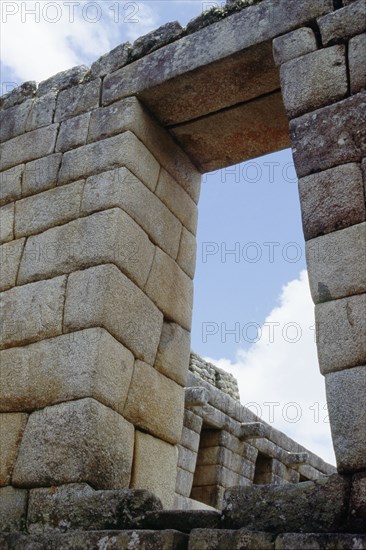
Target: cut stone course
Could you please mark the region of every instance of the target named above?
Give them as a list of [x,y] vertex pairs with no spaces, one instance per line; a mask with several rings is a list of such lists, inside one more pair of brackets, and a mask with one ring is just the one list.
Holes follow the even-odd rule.
[[318,355],[320,370],[323,375],[328,373],[366,364],[366,342],[364,336],[366,332],[366,294],[362,294],[320,304],[315,307],[316,325],[316,330],[318,346]]
[[83,194],[82,211],[90,213],[97,210],[115,207],[119,207],[130,215],[147,233],[151,239],[155,243],[174,259],[177,257],[181,238],[182,226],[178,219],[171,212],[147,187],[128,170],[123,167],[112,171],[104,172],[96,176],[92,176],[87,180]]
[[313,52],[288,62],[281,66],[281,79],[283,100],[289,118],[294,118],[347,97],[348,87],[346,65],[346,53],[345,46],[339,45]]
[[88,483],[96,489],[124,488],[129,486],[134,446],[134,427],[114,411],[92,399],[88,398],[57,405],[32,413],[29,417],[13,473],[13,485],[24,487],[50,486],[68,483]]
[[88,72],[88,67],[82,65],[80,66],[76,66],[70,69],[60,72],[53,76],[43,81],[38,85],[37,94],[38,97],[50,93],[48,92],[56,91],[58,92],[64,89],[77,86],[79,84],[84,80]]
[[0,142],[5,142],[21,134],[25,133],[27,120],[32,107],[33,100],[28,100],[21,104],[0,112]]
[[365,54],[366,48],[366,32],[351,39],[349,43],[349,63],[350,77],[351,93],[354,94],[366,89],[366,58]]
[[30,162],[25,165],[22,184],[22,196],[26,196],[38,193],[49,189],[56,186],[59,171],[61,163],[62,155],[58,153]]
[[299,179],[299,189],[305,240],[312,239],[320,235],[329,233],[366,221],[366,216],[363,181],[360,165],[355,163],[351,163],[338,166],[328,170]]
[[5,170],[19,164],[33,160],[53,153],[57,136],[58,124],[53,125],[41,128],[24,134],[14,138],[0,145],[1,166],[1,170]]
[[0,208],[0,244],[8,242],[14,240],[14,226],[15,212],[14,203],[10,203]]
[[177,323],[190,332],[193,301],[193,286],[192,281],[167,254],[157,248],[152,267],[145,289],[147,294],[167,318]]
[[306,245],[306,254],[310,287],[313,300],[316,303],[332,300],[366,292],[366,279],[365,275],[366,265],[366,222],[309,240]]
[[26,131],[34,130],[41,127],[50,125],[53,123],[53,119],[55,111],[57,94],[56,92],[51,92],[39,98],[37,98],[33,101],[32,108],[27,120],[26,127]]
[[184,391],[182,387],[158,372],[151,366],[141,361],[136,361],[126,404],[123,415],[128,420],[134,425],[167,442],[173,444],[179,443],[181,439],[182,424],[184,408]]
[[82,398],[91,397],[122,414],[125,404],[132,376],[134,360],[132,353],[119,343],[105,329],[95,328],[56,337],[32,344],[22,348],[13,348],[1,351],[0,377],[1,381],[0,396],[0,412],[19,411],[31,411],[55,404]]
[[98,107],[99,103],[101,83],[101,79],[96,79],[90,82],[69,88],[60,92],[57,98],[57,105],[54,120],[58,122],[62,121]]
[[7,109],[22,103],[28,99],[33,98],[37,89],[37,85],[35,81],[27,81],[12,90],[5,95],[0,98],[0,109]]
[[1,294],[1,308],[4,312],[1,325],[1,348],[7,348],[22,345],[61,334],[62,330],[63,307],[66,283],[66,277],[57,277],[50,280],[37,282],[8,290]]
[[150,364],[154,364],[163,323],[163,315],[142,291],[115,266],[110,264],[90,268],[83,271],[75,272],[69,275],[67,288],[64,318],[64,330],[71,332],[84,328],[100,326],[106,329],[118,340],[134,353],[135,357],[140,358]]
[[280,65],[298,57],[305,55],[316,50],[317,46],[316,38],[313,30],[307,27],[299,29],[273,39],[273,54],[276,65]]
[[16,202],[15,209],[15,237],[17,238],[30,235],[41,232],[50,227],[65,223],[77,217],[80,211],[81,198],[84,181],[80,181],[60,187],[55,188],[23,199]]
[[0,291],[3,291],[15,286],[25,241],[25,239],[20,239],[6,243],[0,246],[0,262],[1,266],[0,273]]
[[9,170],[0,173],[0,206],[8,203],[18,199],[21,197],[21,185],[24,167],[24,164],[14,167]]
[[326,46],[339,42],[343,42],[352,37],[365,31],[366,21],[365,22],[366,4],[365,0],[357,0],[357,1],[341,9],[323,16],[318,21],[318,23],[322,39],[323,45]]
[[188,372],[190,356],[190,334],[175,323],[164,322],[154,367],[160,372],[184,387],[185,386]]
[[63,152],[82,146],[86,144],[91,113],[85,113],[78,116],[68,119],[61,124],[56,144],[56,152]]
[[9,413],[11,414],[0,414],[0,435],[1,445],[0,468],[0,487],[10,485],[11,476],[18,452],[20,443],[27,421],[28,416],[25,414]]
[[131,48],[131,44],[127,42],[119,45],[107,54],[103,55],[91,65],[90,74],[92,78],[103,77],[109,73],[113,72],[125,65],[128,61],[129,55]]
[[[164,507],[168,509],[173,507],[175,485],[177,470],[177,449],[176,447],[146,433],[136,430],[135,435],[135,447],[133,476],[131,486],[150,491],[160,499]],[[164,468],[159,467],[163,462]]]

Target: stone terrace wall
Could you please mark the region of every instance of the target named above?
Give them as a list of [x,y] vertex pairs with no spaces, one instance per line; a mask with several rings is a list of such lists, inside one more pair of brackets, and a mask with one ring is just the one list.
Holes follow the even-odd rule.
[[198,377],[208,382],[232,398],[239,401],[240,399],[238,383],[234,376],[229,373],[206,361],[196,354],[191,352],[189,370]]

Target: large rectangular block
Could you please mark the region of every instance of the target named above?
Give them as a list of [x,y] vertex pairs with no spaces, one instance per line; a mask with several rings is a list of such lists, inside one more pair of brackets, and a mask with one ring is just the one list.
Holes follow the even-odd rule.
[[[10,484],[11,475],[15,464],[20,444],[27,421],[28,415],[19,413],[11,413],[7,414],[0,414],[0,438],[1,442],[0,465],[0,487],[5,486]],[[1,384],[3,385],[3,380],[1,380]]]
[[45,127],[29,132],[14,138],[0,145],[1,169],[2,171],[22,163],[30,161],[51,154],[54,150],[57,135],[58,123]]
[[[89,142],[95,141],[129,130],[133,132],[145,145],[158,161],[185,190],[197,204],[199,198],[201,179],[201,175],[185,153],[176,143],[166,129],[161,127],[148,113],[136,97],[129,97],[110,106],[94,111],[91,118],[89,133]],[[150,188],[155,191],[156,181],[155,186]]]
[[0,173],[0,206],[12,201],[19,199],[21,196],[21,185],[24,166],[23,164]]
[[120,341],[138,357],[150,364],[154,363],[163,323],[163,316],[147,296],[114,265],[104,265],[73,273],[69,276],[67,290],[64,317],[64,326],[67,331],[73,331],[89,327],[101,326],[108,330],[116,339]]
[[149,490],[161,500],[164,508],[171,509],[173,505],[177,472],[177,449],[176,447],[148,434],[136,430],[133,469],[133,475],[131,483],[132,488]]
[[89,70],[86,66],[81,65],[70,68],[64,71],[59,72],[45,80],[39,83],[37,91],[37,97],[40,97],[53,91],[60,91],[71,87],[76,86],[84,81]]
[[91,113],[85,113],[78,116],[68,119],[61,124],[56,144],[56,152],[64,152],[86,144]]
[[41,232],[50,227],[63,224],[77,217],[80,211],[81,199],[84,181],[79,181],[68,185],[54,188],[42,193],[19,200],[16,204],[15,229],[15,234],[16,238]]
[[196,432],[198,435],[201,431],[203,421],[203,419],[192,411],[185,409],[184,416],[184,427],[189,430],[192,431]]
[[237,485],[238,477],[237,473],[224,467],[220,465],[207,465],[203,466],[197,466],[194,476],[194,485],[199,487],[206,486],[219,485],[223,487],[231,487]]
[[1,221],[0,226],[0,243],[3,243],[11,241],[14,239],[14,217],[15,210],[14,203],[10,203],[0,208],[0,217]]
[[317,305],[315,309],[318,354],[320,369],[323,374],[365,364],[366,362],[366,343],[365,339],[366,327],[366,294],[349,297]]
[[140,361],[136,361],[126,404],[123,415],[127,419],[135,425],[139,427],[153,435],[170,443],[175,444],[180,442],[181,438],[183,422],[184,402],[184,389],[176,383],[162,375],[149,365]]
[[183,227],[181,239],[177,259],[177,263],[188,276],[192,279],[194,278],[196,264],[197,244],[195,236]]
[[356,225],[312,239],[306,243],[306,255],[311,293],[315,303],[332,300],[366,292],[366,222]]
[[302,56],[316,50],[317,46],[316,38],[314,32],[311,28],[304,27],[273,39],[273,54],[276,65],[280,65],[298,57]]
[[350,40],[348,53],[349,59],[350,83],[351,89],[351,93],[355,94],[362,90],[365,90],[366,86],[366,58],[365,54],[366,48],[366,33],[356,36]]
[[65,183],[92,175],[118,167],[125,166],[150,188],[154,188],[156,184],[160,168],[158,163],[142,143],[129,131],[122,134],[66,152],[63,157],[59,180],[61,184]]
[[122,414],[132,376],[134,359],[132,353],[116,340],[104,329],[95,328],[52,338],[23,347],[4,350],[0,352],[0,377],[1,381],[0,394],[0,412],[25,411],[43,408],[54,404],[87,397],[91,397]]
[[190,331],[192,318],[193,294],[193,286],[192,281],[167,254],[157,248],[152,267],[145,289],[147,294],[159,308],[163,312],[165,316],[181,325],[186,330]]
[[54,154],[26,164],[25,166],[22,184],[22,195],[27,196],[44,191],[56,186],[61,162],[62,154]]
[[0,261],[1,265],[0,274],[0,291],[6,290],[14,286],[15,286],[21,258],[24,246],[25,239],[20,239],[18,240],[12,241],[0,246]]
[[0,295],[1,307],[4,312],[1,325],[1,349],[29,343],[61,334],[66,281],[66,277],[57,277],[46,281],[42,281],[7,290]]
[[128,487],[130,483],[134,442],[134,428],[122,416],[94,400],[89,398],[56,405],[32,413],[29,417],[20,448],[13,474],[13,482],[16,486],[33,487],[59,485],[65,483],[76,483],[85,482],[97,489],[115,489]]
[[96,79],[90,82],[76,86],[73,86],[60,92],[57,99],[57,103],[55,115],[55,122],[59,122],[71,117],[75,116],[98,107],[99,103],[101,83],[101,79]]
[[309,112],[342,99],[347,96],[348,88],[346,64],[346,53],[345,46],[340,45],[310,53],[299,58],[290,61],[281,66],[281,80],[283,101],[289,118],[293,118]]
[[338,472],[352,472],[366,470],[366,444],[365,437],[366,415],[366,367],[364,363],[364,366],[326,374],[325,379],[327,400],[333,444],[337,461]]
[[39,98],[35,98],[33,102],[31,111],[28,117],[26,125],[26,130],[29,131],[45,126],[52,124],[55,111],[56,105],[57,92],[53,91]]
[[304,235],[306,240],[366,221],[366,216],[362,172],[359,164],[351,163],[338,166],[322,172],[299,179],[299,188]]
[[194,473],[196,466],[197,457],[197,453],[196,453],[185,447],[178,445],[178,467],[189,472]]
[[150,191],[147,187],[128,170],[125,167],[105,172],[87,179],[84,191],[81,211],[89,213],[98,210],[117,206],[128,213],[149,235],[152,241],[175,259],[177,257],[181,236],[182,226],[179,221],[156,195]]
[[189,367],[190,347],[190,334],[175,323],[164,322],[160,341],[158,351],[155,362],[155,368],[160,372],[173,380],[179,384],[185,386]]
[[33,100],[29,99],[21,104],[17,105],[5,110],[0,111],[0,142],[5,142],[21,134],[25,133],[27,120],[32,107]]
[[78,270],[95,265],[111,263],[116,265],[142,289],[148,277],[154,256],[154,247],[143,230],[124,212],[118,208],[110,210],[99,212],[87,217],[78,219],[64,225],[49,230],[28,239],[25,248],[19,272],[19,282],[24,283]]
[[359,34],[365,31],[365,23],[366,5],[365,0],[357,0],[357,1],[343,8],[323,16],[318,21],[323,44],[325,46],[344,41],[357,34]]
[[323,108],[312,113],[306,114],[290,122],[291,137],[295,166],[299,177],[324,170],[344,163],[359,162],[366,154],[366,93],[362,92],[335,104]]

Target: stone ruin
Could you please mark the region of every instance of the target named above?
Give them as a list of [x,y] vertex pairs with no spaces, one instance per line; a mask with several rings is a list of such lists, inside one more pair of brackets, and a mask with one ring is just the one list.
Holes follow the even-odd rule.
[[[366,246],[365,195],[366,171],[366,67],[365,0],[261,0],[228,0],[226,6],[201,15],[184,28],[172,22],[131,44],[122,44],[88,67],[76,67],[38,84],[27,82],[1,98],[1,300],[2,305],[0,381],[0,514],[0,548],[243,549],[366,549],[366,366]],[[338,471],[240,405],[235,380],[190,352],[190,342],[198,203],[201,174],[291,146],[297,171],[311,292],[315,303],[319,365],[324,378]]]

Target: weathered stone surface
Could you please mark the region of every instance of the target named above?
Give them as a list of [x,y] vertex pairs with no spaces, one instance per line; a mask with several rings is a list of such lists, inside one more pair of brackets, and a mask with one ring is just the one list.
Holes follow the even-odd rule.
[[182,470],[181,468],[178,468],[177,473],[175,490],[177,494],[187,497],[191,496],[191,492],[193,481],[193,477],[194,477],[192,473],[186,470]]
[[35,81],[27,81],[9,92],[5,95],[1,97],[0,108],[7,109],[22,103],[28,99],[33,98],[37,89],[37,85]]
[[365,54],[366,48],[366,32],[351,39],[349,43],[349,63],[350,77],[351,93],[355,94],[362,90],[365,90],[366,86],[366,58]]
[[185,447],[197,453],[200,443],[200,434],[197,432],[187,428],[186,426],[183,426],[181,439],[180,444]]
[[352,531],[359,533],[366,532],[365,522],[364,522],[366,515],[366,476],[365,472],[360,472],[362,473],[355,474],[352,479],[349,513],[349,526]]
[[232,487],[238,485],[238,474],[235,472],[221,465],[208,465],[200,466],[198,465],[195,472],[194,479],[194,485],[202,487],[203,486],[208,486],[219,485],[223,487]]
[[[0,414],[0,435],[1,445],[0,468],[0,486],[5,486],[10,484],[11,476],[18,452],[21,440],[27,421],[28,415],[19,413],[11,413],[7,414]],[[1,382],[3,386],[3,381],[1,378]]]
[[2,382],[0,390],[1,403],[0,411],[29,411],[58,403],[82,398],[91,397],[122,414],[132,376],[134,360],[132,353],[125,348],[103,329],[95,328],[49,339],[21,348],[13,348],[1,351],[0,378]]
[[316,40],[314,32],[311,28],[305,27],[306,28],[301,28],[273,39],[273,54],[276,65],[280,65],[298,57],[305,55],[316,50],[317,46]]
[[194,530],[191,535],[189,541],[189,550],[221,550],[252,549],[259,548],[262,550],[272,550],[275,548],[274,543],[274,536],[268,533],[252,532],[242,529],[238,531],[224,529],[220,529],[218,524],[218,529],[199,528]]
[[22,163],[26,162],[51,154],[54,150],[57,134],[58,124],[55,124],[35,130],[14,138],[0,145],[1,167],[2,171]]
[[185,387],[188,372],[190,351],[190,334],[175,323],[164,322],[154,367],[160,372],[173,380],[179,384]]
[[198,218],[198,209],[195,203],[179,183],[174,180],[166,170],[162,169],[159,176],[158,184],[156,190],[156,194],[162,201],[175,215],[191,233],[196,234]]
[[208,172],[226,167],[247,160],[289,147],[289,140],[288,121],[280,92],[275,92],[249,102],[182,124],[170,129],[173,135],[201,172]]
[[173,530],[157,531],[148,531],[144,530],[140,531],[109,531],[76,532],[63,534],[54,534],[50,541],[50,534],[27,536],[18,534],[0,535],[0,543],[7,546],[4,548],[11,548],[15,550],[21,550],[31,545],[32,548],[44,548],[50,545],[58,550],[68,550],[71,548],[77,548],[81,550],[91,550],[97,548],[107,548],[113,550],[154,550],[158,549],[165,550],[181,550],[187,547],[188,541],[188,535]]
[[64,183],[84,177],[86,177],[121,166],[125,166],[148,187],[154,187],[158,178],[159,170],[159,165],[155,159],[142,143],[129,131],[122,134],[96,143],[90,144],[68,152],[64,153],[60,174],[60,183]]
[[184,389],[174,382],[161,374],[149,365],[141,361],[136,361],[126,404],[123,415],[127,419],[135,425],[173,445],[180,442],[183,422],[184,400]]
[[56,186],[57,182],[58,174],[60,168],[62,156],[61,154],[53,154],[26,164],[24,170],[22,185],[22,195],[26,196],[44,191]]
[[189,331],[191,327],[192,307],[193,301],[193,288],[192,281],[167,254],[157,248],[152,267],[145,289],[147,294],[163,313],[167,317],[176,322],[184,328]]
[[346,65],[346,51],[344,45],[339,45],[313,52],[288,62],[281,66],[281,80],[283,101],[289,118],[293,118],[309,112],[342,99],[347,96],[348,88]]
[[338,166],[328,170],[299,179],[299,187],[304,235],[306,240],[360,223],[365,221],[365,203],[361,168],[359,164],[351,163]]
[[349,490],[349,480],[336,474],[316,481],[310,481],[294,485],[290,484],[274,486],[257,485],[247,488],[229,488],[225,494],[225,500],[223,526],[231,528],[239,528],[244,526],[251,531],[264,531],[273,533],[294,532],[340,532],[346,521]]
[[58,94],[56,110],[54,120],[58,122],[62,121],[98,107],[99,103],[101,83],[101,79],[96,79],[90,82],[69,88]]
[[366,5],[365,0],[358,0],[350,5],[321,17],[318,21],[323,44],[325,46],[331,45],[338,42],[343,42],[353,36],[361,33],[365,31],[365,21]]
[[[185,390],[185,407],[191,407],[202,406],[207,404],[209,399],[209,392],[205,388],[201,387],[186,387]],[[201,411],[197,412],[202,415]]]
[[96,61],[91,65],[90,74],[92,78],[102,77],[124,66],[128,62],[129,54],[131,48],[131,44],[127,42],[119,45],[107,54],[103,55]]
[[350,369],[326,374],[325,379],[328,409],[329,413],[333,443],[337,461],[338,472],[350,472],[366,470],[366,444],[365,440],[366,408],[365,398],[366,392],[366,366],[360,366]]
[[58,277],[53,279],[30,284],[8,290],[1,295],[1,307],[5,313],[1,325],[1,347],[12,347],[18,345],[22,345],[60,334],[62,330],[62,322],[66,277]]
[[190,278],[193,279],[195,271],[196,263],[196,257],[197,245],[195,236],[193,235],[183,227],[180,245],[177,259],[177,263]]
[[[28,239],[19,273],[19,281],[28,282],[73,271],[94,265],[112,263],[116,265],[141,288],[146,283],[152,263],[154,254],[154,247],[143,230],[122,210],[117,208],[97,213],[92,215],[49,230],[41,234]],[[66,206],[71,202],[65,202]]]
[[17,201],[15,213],[15,236],[16,238],[41,232],[50,227],[68,222],[78,216],[80,209],[82,191],[84,185],[84,181],[79,181],[68,185],[52,189]]
[[73,273],[69,276],[67,290],[64,317],[64,326],[67,331],[72,331],[89,327],[101,326],[108,330],[113,336],[133,352],[136,357],[153,364],[155,359],[163,323],[163,316],[155,306],[137,286],[124,275],[113,265],[104,265]]
[[223,506],[223,502],[225,490],[226,489],[218,485],[209,486],[195,487],[192,488],[191,497],[192,498],[199,501],[204,503],[216,509],[221,510]]
[[46,80],[43,81],[39,84],[37,92],[37,96],[42,96],[52,91],[58,92],[63,90],[67,88],[76,86],[82,82],[87,74],[89,69],[85,66],[76,66],[72,68],[65,71],[60,72]]
[[315,311],[316,317],[316,321],[319,363],[322,374],[337,371],[366,363],[366,343],[364,337],[366,330],[366,318],[365,314],[366,302],[366,294],[341,299],[317,305]]
[[0,227],[0,243],[5,243],[14,239],[14,214],[15,210],[14,203],[10,203],[0,208],[0,216],[1,220]]
[[197,528],[202,529],[219,529],[221,521],[220,513],[216,511],[203,510],[187,511],[173,509],[175,510],[154,511],[148,512],[141,518],[137,518],[131,522],[131,527],[135,527],[141,529],[164,530],[169,529],[175,529],[181,532],[185,532],[189,533]]
[[32,108],[27,120],[26,127],[26,131],[30,131],[38,128],[52,124],[56,106],[57,92],[51,92],[39,98],[37,98],[33,101]]
[[366,279],[365,275],[366,263],[366,222],[356,225],[312,239],[306,243],[306,254],[310,286],[312,297],[315,303],[323,302],[366,292]]
[[30,534],[54,531],[64,532],[69,531],[111,529],[109,530],[126,529],[132,521],[138,522],[146,513],[161,510],[162,506],[158,498],[147,491],[123,489],[117,490],[104,490],[96,491],[86,484],[72,484],[53,488],[32,489],[29,494],[28,517],[27,526]]
[[315,534],[311,533],[301,534],[296,534],[292,533],[279,535],[276,540],[276,550],[292,550],[295,548],[309,549],[316,550],[336,548],[339,550],[346,550],[362,548],[366,545],[366,537],[362,535],[342,534]]
[[171,508],[173,504],[177,467],[177,448],[167,443],[148,434],[136,430],[135,435],[135,442],[133,472],[131,487],[136,488],[149,490],[160,499],[165,508]]
[[0,142],[4,142],[13,138],[25,132],[26,130],[26,124],[33,102],[32,100],[28,100],[23,103],[0,112]]
[[191,430],[199,434],[201,431],[202,424],[203,422],[202,418],[193,412],[188,410],[184,410],[184,427],[189,430]]
[[133,44],[129,57],[131,60],[135,60],[144,56],[178,39],[183,32],[183,29],[177,21],[173,21],[163,25],[147,34],[137,39]]
[[59,133],[56,144],[56,152],[64,152],[86,144],[91,113],[85,113],[78,116],[68,119],[61,124]]
[[[92,142],[113,135],[130,130],[140,139],[159,162],[175,179],[192,198],[197,204],[200,191],[200,174],[184,152],[174,141],[168,132],[158,124],[144,108],[136,97],[128,97],[110,106],[95,110],[92,114],[90,124],[88,141]],[[153,180],[144,182],[151,190],[155,191],[157,180]]]
[[0,274],[0,291],[6,290],[14,286],[15,286],[20,263],[21,257],[23,250],[25,239],[19,239],[0,246],[0,261],[1,265]]
[[134,427],[114,411],[92,399],[88,398],[57,405],[32,413],[29,417],[13,473],[13,482],[16,486],[31,487],[85,482],[97,489],[115,489],[129,487],[131,474],[134,440]]
[[178,444],[178,467],[184,470],[194,473],[196,467],[197,453],[194,452]]
[[305,176],[311,173],[322,171],[340,164],[360,161],[366,154],[366,93],[362,92],[347,99],[312,113],[306,114],[290,122],[291,139],[293,148],[294,160],[298,176]]
[[19,199],[21,196],[21,185],[24,165],[19,165],[8,170],[0,173],[0,206],[12,201]]
[[175,259],[177,256],[181,237],[182,225],[164,204],[139,180],[124,167],[88,178],[83,194],[82,211],[88,212],[117,206],[129,214],[148,234],[153,242]]
[[[0,488],[0,532],[12,532],[23,531],[26,523],[27,503],[27,491],[18,489],[9,486],[7,487]],[[0,534],[0,544],[2,544],[2,538]],[[8,548],[8,546],[4,546],[4,548]]]

